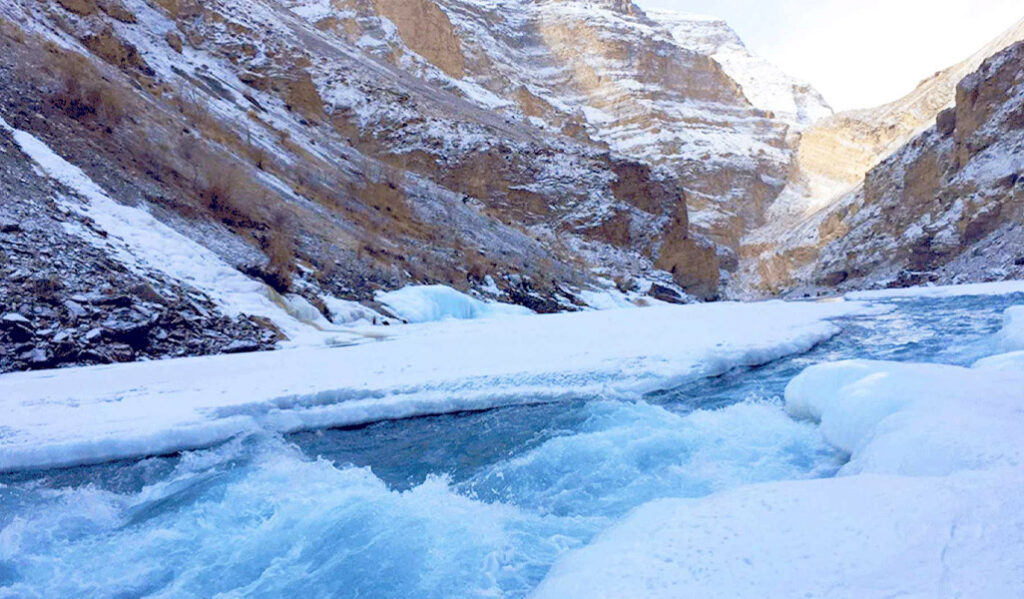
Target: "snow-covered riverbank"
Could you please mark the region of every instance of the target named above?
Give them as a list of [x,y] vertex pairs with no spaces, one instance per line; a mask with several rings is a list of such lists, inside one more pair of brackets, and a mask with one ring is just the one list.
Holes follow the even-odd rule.
[[514,316],[371,329],[369,335],[391,334],[378,342],[340,348],[301,348],[268,353],[208,357],[8,375],[0,377],[0,471],[80,464],[204,447],[250,430],[291,431],[523,403],[596,396],[637,397],[644,392],[671,387],[691,377],[717,375],[733,367],[760,364],[811,348],[839,331],[828,319],[873,309],[855,302],[796,303],[770,302],[754,304],[711,304],[549,315]]
[[[556,564],[534,596],[538,598],[693,597],[826,597],[858,599],[890,597],[1021,597],[1024,589],[1024,355],[1020,351],[983,359],[970,368],[947,365],[854,360],[811,366],[789,383],[785,394],[786,410],[795,418],[817,423],[827,441],[851,456],[836,478],[751,485],[697,499],[671,499],[644,504],[585,548],[569,554]],[[1008,309],[1002,331],[992,342],[1009,349],[1024,331],[1019,306]]]

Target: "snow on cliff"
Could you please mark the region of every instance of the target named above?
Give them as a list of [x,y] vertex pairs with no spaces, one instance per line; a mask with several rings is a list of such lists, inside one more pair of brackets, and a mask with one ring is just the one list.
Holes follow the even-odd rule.
[[749,51],[740,38],[725,21],[717,18],[689,15],[670,10],[647,10],[647,15],[668,27],[675,39],[681,46],[712,57],[725,69],[726,73],[740,85],[745,96],[755,107],[772,112],[778,117],[794,125],[802,127],[833,114],[832,109],[821,95],[807,83],[789,76],[778,67]]
[[318,334],[317,325],[328,324],[313,308],[312,315],[302,319],[292,305],[309,306],[299,297],[282,298],[265,284],[247,276],[225,262],[213,252],[157,220],[143,207],[132,207],[118,203],[80,169],[64,160],[39,139],[26,132],[13,128],[0,117],[0,128],[10,132],[18,145],[46,174],[76,192],[85,202],[65,201],[67,208],[84,213],[109,235],[101,237],[80,231],[87,242],[111,248],[112,254],[129,268],[146,267],[155,269],[209,294],[228,314],[235,316],[243,314],[267,318],[293,339]]

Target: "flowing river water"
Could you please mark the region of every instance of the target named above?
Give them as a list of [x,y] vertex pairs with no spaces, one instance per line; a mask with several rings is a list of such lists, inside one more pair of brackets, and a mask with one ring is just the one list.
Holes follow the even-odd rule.
[[793,421],[784,411],[782,397],[786,382],[810,364],[852,358],[968,364],[995,351],[993,340],[1006,307],[1024,302],[1020,294],[1006,296],[887,300],[894,308],[887,313],[839,319],[843,332],[809,352],[626,401],[595,397],[587,401],[532,405],[379,423],[357,428],[238,438],[207,450],[85,467],[0,475],[0,597],[187,598],[191,597],[416,598],[527,597],[560,554],[582,546],[637,505],[665,497],[700,497],[745,483],[832,476],[847,457],[826,443],[814,423]]

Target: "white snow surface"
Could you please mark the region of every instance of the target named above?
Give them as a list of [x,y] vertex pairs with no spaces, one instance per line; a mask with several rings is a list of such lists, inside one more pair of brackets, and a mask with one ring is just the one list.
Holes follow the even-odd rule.
[[875,475],[752,485],[694,500],[661,500],[643,505],[587,546],[558,561],[535,592],[532,599],[672,598],[731,599],[795,598],[842,599],[973,597],[991,599],[1019,598],[1024,574],[1024,486],[1021,469],[965,472],[942,478]]
[[974,363],[973,368],[977,369],[1000,370],[1004,370],[1024,372],[1024,351],[1016,351],[980,359]]
[[847,293],[845,297],[851,300],[874,300],[900,298],[912,298],[916,297],[931,298],[970,296],[1005,295],[1017,293],[1024,293],[1024,281],[1015,280],[957,285],[925,286],[859,291]]
[[422,323],[453,319],[466,319],[489,318],[499,316],[524,315],[533,314],[532,310],[522,306],[480,300],[444,285],[411,285],[397,290],[376,293],[375,299],[389,308],[395,315],[409,323]]
[[839,330],[827,318],[873,309],[852,302],[788,303],[778,301],[753,304],[710,304],[495,318],[391,327],[392,337],[384,341],[338,348],[308,347],[261,353],[209,357],[0,375],[0,472],[88,463],[202,447],[254,430],[292,431],[414,416],[580,397],[635,397],[640,393],[673,386],[694,377],[715,375],[737,366],[759,364],[806,350]]
[[787,411],[795,417],[818,421],[825,438],[833,445],[852,455],[840,473],[845,475],[869,472],[915,476],[928,475],[945,475],[962,470],[1024,465],[1024,385],[1024,371],[965,368],[947,365],[854,360],[812,366],[791,381],[786,390]]
[[[856,360],[813,365],[791,381],[786,390],[786,408],[792,416],[818,422],[825,439],[851,456],[836,478],[752,485],[698,499],[662,500],[642,505],[587,546],[560,559],[534,594],[534,599],[574,597],[603,598],[640,597],[647,599],[688,597],[719,598],[799,597],[865,599],[892,597],[964,597],[1011,598],[1024,596],[1024,384],[1024,351],[984,358],[972,367]],[[1019,307],[1009,309],[1003,334],[1018,322]]]

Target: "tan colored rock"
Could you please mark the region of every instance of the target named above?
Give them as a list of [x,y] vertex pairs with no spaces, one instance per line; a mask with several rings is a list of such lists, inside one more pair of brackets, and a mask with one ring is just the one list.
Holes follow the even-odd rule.
[[180,19],[193,17],[202,13],[203,9],[197,0],[152,0],[158,5],[164,9],[172,18]]
[[288,77],[283,80],[284,92],[283,96],[288,107],[310,119],[318,119],[323,117],[324,113],[323,101],[309,73],[301,68],[292,71]]
[[688,236],[669,236],[662,243],[655,265],[671,273],[675,282],[689,294],[703,300],[717,299],[719,293],[719,264],[715,247],[709,243],[702,243]]
[[58,3],[65,9],[76,14],[87,16],[94,14],[98,11],[98,6],[94,0],[58,0]]
[[459,79],[464,76],[465,57],[463,55],[460,42],[448,17],[433,0],[374,0],[378,11],[395,25],[401,38],[407,46],[450,76]]
[[151,73],[152,71],[135,46],[119,38],[112,28],[108,27],[96,34],[87,36],[82,40],[84,45],[92,52],[106,61],[123,70],[136,70],[143,73]]
[[180,54],[183,49],[183,42],[182,38],[177,32],[170,31],[165,35],[165,39],[170,47],[176,52]]
[[133,24],[137,22],[135,15],[122,4],[120,0],[101,0],[99,5],[102,11],[114,19],[124,23]]

